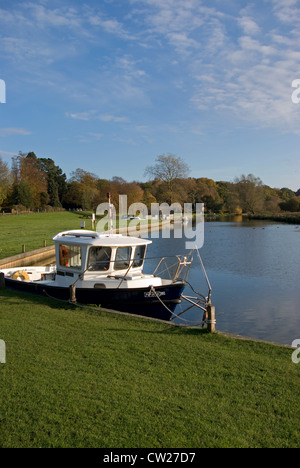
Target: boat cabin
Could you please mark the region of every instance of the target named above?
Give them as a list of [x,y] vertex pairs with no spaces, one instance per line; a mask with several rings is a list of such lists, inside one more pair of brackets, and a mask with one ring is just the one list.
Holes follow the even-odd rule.
[[57,274],[63,276],[74,276],[75,273],[81,274],[107,276],[125,275],[129,269],[131,274],[136,273],[141,273],[143,266],[146,253],[147,245],[152,243],[150,240],[132,237],[128,237],[117,234],[104,234],[92,231],[79,230],[81,231],[68,231],[57,234],[53,239],[55,243],[56,256]]

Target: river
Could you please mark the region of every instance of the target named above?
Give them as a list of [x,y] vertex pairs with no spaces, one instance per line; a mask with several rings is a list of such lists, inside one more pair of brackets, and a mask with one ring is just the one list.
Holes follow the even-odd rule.
[[[300,226],[259,221],[229,222],[206,222],[204,228],[204,246],[199,250],[212,287],[212,302],[216,309],[216,330],[289,345],[296,339],[300,339]],[[149,248],[147,256],[152,257],[185,253],[185,237],[177,238],[171,231],[171,239],[158,238],[153,240],[153,244]],[[190,271],[189,279],[194,287],[206,291],[198,261],[195,260]],[[195,311],[184,314],[191,320],[196,320],[199,314]]]

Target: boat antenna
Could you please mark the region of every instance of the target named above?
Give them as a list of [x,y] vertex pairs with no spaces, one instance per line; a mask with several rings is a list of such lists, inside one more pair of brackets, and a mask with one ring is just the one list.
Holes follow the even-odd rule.
[[111,204],[111,195],[108,191],[107,196],[108,200],[108,204],[109,210],[108,208],[110,223],[110,234],[114,233],[113,232],[113,220],[112,215],[113,217],[111,207],[112,207]]

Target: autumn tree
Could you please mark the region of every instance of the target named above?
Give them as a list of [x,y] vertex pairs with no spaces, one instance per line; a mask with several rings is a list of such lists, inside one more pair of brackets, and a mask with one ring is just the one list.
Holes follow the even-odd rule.
[[45,199],[45,194],[47,194],[47,178],[45,173],[41,168],[37,156],[32,152],[25,154],[20,152],[18,156],[13,158],[13,166],[12,173],[14,178],[12,200],[15,205],[23,205],[27,208],[36,208],[41,206],[41,196],[43,199],[43,204]]
[[148,166],[145,170],[145,175],[149,178],[155,178],[160,180],[166,184],[167,189],[165,195],[168,203],[172,204],[174,200],[174,194],[175,184],[178,179],[182,179],[186,178],[189,172],[189,168],[187,164],[179,157],[172,154],[167,155],[159,155],[156,160],[156,164],[152,166]]
[[264,205],[264,191],[263,184],[260,178],[256,177],[252,174],[247,175],[249,176],[242,175],[240,178],[236,178],[234,182],[236,192],[239,198],[240,205],[244,213],[249,213],[254,214],[262,209]]
[[[85,210],[94,210],[99,203],[99,191],[97,187],[98,179],[96,175],[87,171],[79,168],[72,172],[70,182],[77,182],[78,191],[80,194],[80,206]],[[72,189],[74,189],[74,185],[73,183]]]

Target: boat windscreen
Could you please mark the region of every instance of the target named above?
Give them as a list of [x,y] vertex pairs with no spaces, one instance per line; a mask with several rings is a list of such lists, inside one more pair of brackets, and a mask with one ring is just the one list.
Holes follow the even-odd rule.
[[88,270],[91,271],[104,271],[109,270],[110,266],[111,254],[111,248],[102,246],[100,247],[92,247],[89,249],[88,266]]
[[116,258],[115,263],[115,270],[121,270],[126,269],[128,268],[130,264],[132,248],[130,247],[119,247],[117,250]]
[[145,245],[141,245],[136,247],[135,254],[133,262],[133,268],[141,267],[143,264],[144,259],[145,255],[146,247]]

